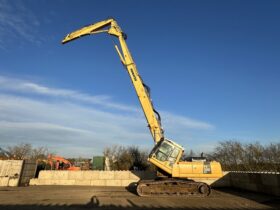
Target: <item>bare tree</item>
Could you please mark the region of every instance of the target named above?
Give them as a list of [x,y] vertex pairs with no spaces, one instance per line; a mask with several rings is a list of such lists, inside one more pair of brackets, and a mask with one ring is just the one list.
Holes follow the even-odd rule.
[[130,147],[128,147],[128,153],[130,154],[132,161],[132,167],[131,165],[130,170],[146,170],[149,166],[148,161],[147,163],[148,156],[148,152],[144,150],[140,150],[138,147],[132,146]]
[[7,151],[10,159],[16,159],[20,160],[27,159],[32,159],[36,160],[41,159],[46,159],[48,154],[48,148],[46,147],[39,147],[33,148],[31,144],[27,143],[20,143],[20,144],[13,146],[11,146],[7,147]]
[[104,155],[107,159],[108,157],[109,165],[111,170],[118,170],[117,167],[116,163],[118,158],[117,159],[118,154],[117,156],[117,151],[119,150],[119,146],[115,145],[114,145],[110,147],[106,147],[103,152]]
[[47,157],[49,153],[49,151],[47,147],[38,147],[36,148],[32,148],[31,154],[30,155],[30,159],[37,160],[42,159],[40,160],[47,159]]
[[219,144],[216,148],[212,156],[221,163],[224,170],[228,170],[251,171],[280,171],[280,156],[279,158],[280,150],[280,143],[273,144],[267,145],[262,145],[258,142],[246,144],[238,142],[239,141],[230,140],[229,141],[219,142]]
[[189,150],[184,152],[182,159],[183,160],[188,160],[189,158],[197,156],[197,154],[191,149]]
[[7,149],[7,150],[10,154],[11,157],[10,158],[22,160],[22,159],[26,159],[29,158],[32,150],[32,148],[31,144],[25,143],[20,143],[19,145],[13,146],[9,146]]
[[147,161],[148,156],[148,152],[143,150],[141,150],[137,147],[133,146],[126,147],[120,146],[113,145],[115,146],[108,147],[104,149],[104,156],[108,158],[110,163],[111,170],[145,170],[149,168],[149,164]]

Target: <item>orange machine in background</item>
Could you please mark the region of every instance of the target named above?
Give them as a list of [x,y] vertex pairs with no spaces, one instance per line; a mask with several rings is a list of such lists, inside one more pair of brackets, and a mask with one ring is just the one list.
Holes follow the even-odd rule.
[[70,170],[74,171],[81,170],[81,168],[79,167],[73,166],[70,161],[60,156],[52,155],[48,155],[48,163],[51,167],[51,170]]

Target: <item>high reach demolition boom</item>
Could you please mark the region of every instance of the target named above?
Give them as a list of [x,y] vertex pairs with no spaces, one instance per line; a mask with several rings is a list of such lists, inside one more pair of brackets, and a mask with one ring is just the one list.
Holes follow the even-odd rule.
[[113,36],[118,37],[121,49],[120,51],[119,46],[115,44],[115,48],[119,56],[122,63],[125,67],[128,72],[137,94],[148,124],[150,131],[155,143],[159,142],[160,140],[164,138],[164,133],[161,125],[161,121],[159,113],[154,109],[150,96],[150,90],[148,86],[144,83],[139,74],[135,63],[130,53],[125,41],[127,37],[123,32],[114,19],[110,19],[98,22],[94,24],[84,27],[69,34],[63,39],[62,43],[64,44],[79,38],[83,36],[95,34],[100,33],[106,33]]
[[149,128],[155,143],[154,147],[149,156],[148,160],[157,167],[158,173],[166,177],[162,180],[142,180],[138,182],[137,189],[137,193],[141,196],[161,195],[206,196],[210,194],[211,187],[205,183],[191,181],[188,179],[205,179],[218,178],[222,176],[222,172],[220,163],[213,161],[209,162],[204,159],[197,161],[180,161],[184,151],[183,147],[172,141],[165,138],[161,123],[160,115],[155,110],[151,101],[149,87],[145,85],[138,73],[137,69],[126,43],[126,36],[120,28],[114,19],[109,19],[82,28],[67,35],[62,42],[63,44],[86,35],[90,35],[100,33],[106,33],[118,38],[121,49],[116,44],[115,47],[117,52],[123,65],[124,65],[134,86],[144,113],[148,123]]

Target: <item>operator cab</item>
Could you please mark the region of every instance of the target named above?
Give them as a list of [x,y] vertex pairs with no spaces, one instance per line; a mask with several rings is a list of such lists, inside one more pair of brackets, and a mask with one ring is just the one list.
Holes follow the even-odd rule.
[[175,163],[179,161],[182,154],[184,150],[183,147],[170,140],[166,139],[162,139],[155,145],[149,156],[149,161],[153,163],[158,167],[162,169],[171,173],[174,162]]

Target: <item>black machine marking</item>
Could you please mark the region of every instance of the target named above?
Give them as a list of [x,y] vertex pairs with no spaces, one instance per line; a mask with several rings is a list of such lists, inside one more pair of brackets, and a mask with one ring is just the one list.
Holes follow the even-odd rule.
[[134,81],[138,81],[137,80],[136,76],[132,68],[130,70],[133,77]]

